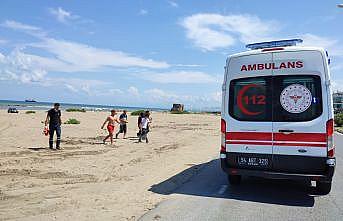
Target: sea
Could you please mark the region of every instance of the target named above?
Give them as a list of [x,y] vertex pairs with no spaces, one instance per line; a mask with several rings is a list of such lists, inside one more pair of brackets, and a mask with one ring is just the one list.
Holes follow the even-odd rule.
[[[84,109],[87,111],[109,111],[113,109],[120,110],[125,110],[129,111],[142,110],[140,109],[155,111],[167,111],[167,109],[158,108],[136,107],[115,106],[107,105],[82,104],[64,103],[60,103],[60,109],[65,110],[65,109],[74,108]],[[8,109],[9,107],[13,107],[18,109],[19,110],[48,110],[53,107],[53,103],[49,102],[37,102],[39,101],[33,102],[22,101],[8,100],[0,100],[0,109]]]

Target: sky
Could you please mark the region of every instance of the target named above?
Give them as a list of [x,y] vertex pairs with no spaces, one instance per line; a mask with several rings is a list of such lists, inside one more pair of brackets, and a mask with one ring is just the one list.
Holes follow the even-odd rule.
[[25,1],[13,0],[1,0],[0,5],[0,99],[21,100],[32,98],[39,101],[148,107],[169,108],[175,103],[184,103],[187,109],[209,109],[221,107],[221,90],[225,61],[230,54],[245,51],[245,44],[263,41],[293,38],[302,38],[305,45],[325,47],[328,51],[332,61],[331,68],[334,90],[343,90],[343,22],[343,8],[337,7],[343,0],[316,1],[302,0],[290,0],[277,3],[271,0],[217,0],[206,1],[188,0],[125,0],[69,1],[29,0]]

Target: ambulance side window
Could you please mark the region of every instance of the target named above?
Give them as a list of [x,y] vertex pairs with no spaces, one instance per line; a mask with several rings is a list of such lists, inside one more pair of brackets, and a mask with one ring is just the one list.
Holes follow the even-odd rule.
[[271,121],[272,117],[271,110],[272,105],[271,103],[272,99],[271,86],[271,76],[265,76],[261,77],[256,77],[236,79],[230,82],[229,101],[229,114],[234,118],[241,121]]
[[321,81],[319,76],[313,75],[284,75],[280,76],[274,76],[273,81],[273,121],[278,122],[288,122],[309,121],[314,119],[318,117],[322,114],[322,100]]

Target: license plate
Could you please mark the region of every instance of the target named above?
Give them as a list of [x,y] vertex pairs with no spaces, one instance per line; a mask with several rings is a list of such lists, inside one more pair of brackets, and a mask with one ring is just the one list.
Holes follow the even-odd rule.
[[267,158],[250,157],[249,157],[238,157],[238,165],[243,166],[252,166],[267,167],[269,164],[269,159]]

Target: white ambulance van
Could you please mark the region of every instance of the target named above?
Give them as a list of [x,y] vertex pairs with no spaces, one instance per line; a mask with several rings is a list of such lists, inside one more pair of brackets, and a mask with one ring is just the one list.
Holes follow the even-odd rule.
[[305,179],[316,182],[316,187],[321,193],[326,194],[330,192],[335,166],[335,161],[333,141],[334,121],[329,66],[329,59],[326,51],[320,48],[295,46],[298,43],[302,43],[301,39],[285,40],[259,43],[246,45],[251,50],[230,56],[226,61],[224,82],[222,89],[221,149],[220,154],[222,169],[227,173],[230,184],[239,184],[242,176],[258,176],[275,179]]

